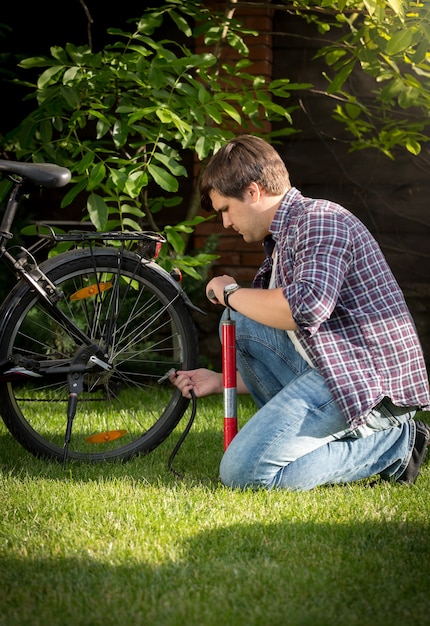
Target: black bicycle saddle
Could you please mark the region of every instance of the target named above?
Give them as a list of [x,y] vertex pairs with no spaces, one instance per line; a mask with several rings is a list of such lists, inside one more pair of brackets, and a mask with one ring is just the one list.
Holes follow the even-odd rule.
[[52,188],[57,188],[62,187],[69,183],[71,178],[71,173],[69,169],[50,163],[37,163],[21,162],[5,160],[0,160],[0,171],[2,171],[17,175],[30,180],[45,187]]

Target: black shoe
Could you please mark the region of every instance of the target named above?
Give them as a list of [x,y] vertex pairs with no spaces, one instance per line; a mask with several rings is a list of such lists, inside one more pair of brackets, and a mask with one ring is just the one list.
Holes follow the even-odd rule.
[[425,423],[420,421],[416,421],[416,432],[415,441],[411,457],[407,466],[401,475],[396,480],[396,482],[407,484],[411,484],[414,483],[419,473],[421,467],[426,457],[430,438],[430,427]]

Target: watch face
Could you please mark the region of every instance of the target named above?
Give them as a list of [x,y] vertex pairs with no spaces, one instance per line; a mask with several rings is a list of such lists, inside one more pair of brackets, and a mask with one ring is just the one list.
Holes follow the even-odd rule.
[[236,283],[232,283],[227,285],[224,287],[224,293],[229,293],[229,292],[238,288],[238,284]]
[[229,296],[240,288],[240,287],[241,286],[236,283],[232,283],[227,285],[224,287],[224,302],[225,306],[230,308],[234,311],[237,310],[230,306],[229,304]]

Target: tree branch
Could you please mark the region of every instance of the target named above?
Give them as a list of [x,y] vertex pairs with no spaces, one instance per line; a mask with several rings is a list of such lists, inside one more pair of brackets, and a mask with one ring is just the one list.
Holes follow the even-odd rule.
[[80,3],[84,11],[87,18],[87,26],[88,44],[91,51],[92,49],[92,35],[91,31],[92,25],[94,21],[86,4],[84,0],[79,0]]

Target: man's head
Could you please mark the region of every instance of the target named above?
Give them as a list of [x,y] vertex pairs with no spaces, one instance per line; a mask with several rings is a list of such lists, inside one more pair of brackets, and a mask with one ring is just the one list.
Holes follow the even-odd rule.
[[256,183],[268,195],[278,196],[284,194],[291,186],[287,169],[279,154],[272,146],[262,139],[251,135],[243,135],[229,141],[210,160],[203,174],[200,189],[202,206],[207,210],[213,210],[210,192],[215,191],[223,196],[243,200],[247,189],[251,183]]

